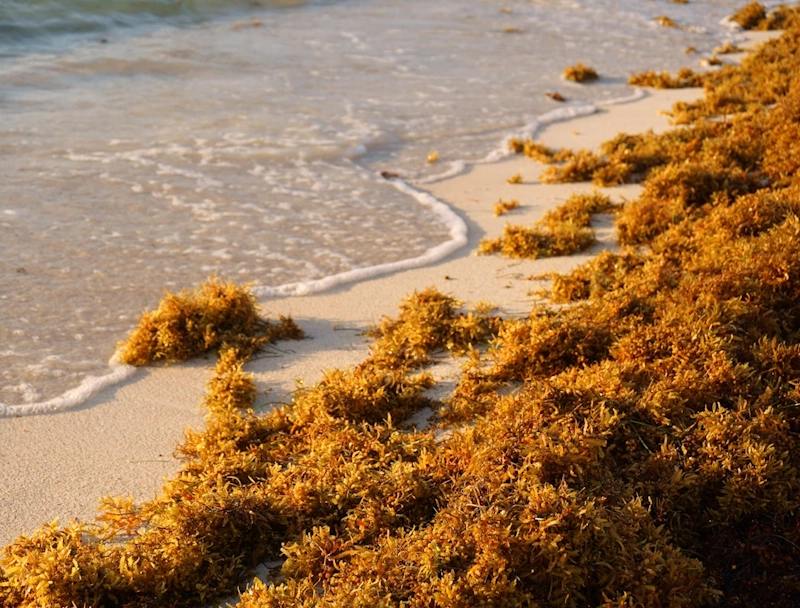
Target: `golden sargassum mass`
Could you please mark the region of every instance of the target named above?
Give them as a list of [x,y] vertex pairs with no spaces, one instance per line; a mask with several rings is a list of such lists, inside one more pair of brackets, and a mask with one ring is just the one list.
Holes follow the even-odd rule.
[[[682,128],[663,134],[620,135],[596,153],[576,152],[554,159],[547,174],[552,181],[590,179],[600,184],[642,181],[642,195],[614,210],[621,247],[553,280],[551,298],[568,306],[537,306],[524,318],[498,318],[487,305],[465,312],[451,297],[430,289],[408,296],[395,319],[385,319],[374,329],[371,356],[353,369],[329,371],[317,385],[300,389],[292,401],[262,413],[253,378],[242,368],[249,357],[275,339],[301,337],[292,321],[262,322],[246,289],[214,280],[194,294],[167,296],[158,311],[148,314],[123,348],[135,362],[176,359],[210,349],[220,356],[208,388],[206,429],[188,432],[180,449],[185,464],[157,498],[139,505],[124,497],[103,498],[96,525],[47,525],[5,547],[0,555],[0,604],[4,606],[197,606],[237,587],[260,560],[285,560],[270,584],[257,583],[242,595],[240,606],[573,606],[797,606],[800,602],[800,433],[800,65],[796,10],[782,8],[745,22],[752,28],[779,21],[788,31],[745,59],[741,67],[726,66],[704,77],[705,98],[672,111]],[[535,229],[550,235],[562,224],[586,228],[586,218],[607,206],[600,195],[570,201]],[[424,394],[436,381],[425,367],[450,353],[464,360],[457,386],[445,401],[433,401]],[[401,422],[425,406],[436,412],[430,429],[417,431]],[[529,146],[532,156],[556,154]]]

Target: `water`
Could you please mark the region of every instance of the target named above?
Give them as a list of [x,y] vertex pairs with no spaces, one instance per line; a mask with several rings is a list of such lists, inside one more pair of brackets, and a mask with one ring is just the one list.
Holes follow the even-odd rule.
[[[0,416],[76,405],[109,371],[109,359],[142,310],[155,306],[163,291],[192,287],[213,273],[259,286],[259,294],[307,291],[374,274],[374,268],[419,263],[438,258],[463,244],[463,225],[451,211],[413,186],[495,154],[509,135],[534,129],[536,118],[551,112],[586,112],[594,102],[631,95],[626,77],[642,69],[674,69],[698,61],[682,52],[690,44],[706,55],[731,32],[718,23],[741,3],[722,0],[681,4],[618,0],[441,0],[197,1],[159,0],[0,0]],[[562,68],[581,60],[604,75],[600,83],[587,87],[562,82]],[[686,29],[663,28],[652,19],[667,13]],[[543,94],[557,89],[571,99],[564,107]],[[379,172],[398,172],[405,181],[389,183]],[[439,163],[425,162],[431,150],[439,151]],[[111,383],[127,374],[117,367]]]

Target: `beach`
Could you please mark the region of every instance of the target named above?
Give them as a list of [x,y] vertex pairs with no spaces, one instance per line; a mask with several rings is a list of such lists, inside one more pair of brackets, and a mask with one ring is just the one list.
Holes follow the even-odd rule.
[[[598,241],[584,253],[525,261],[475,253],[481,239],[499,237],[507,223],[531,225],[575,194],[600,192],[616,203],[634,201],[643,187],[632,184],[600,188],[590,183],[543,184],[538,177],[548,166],[519,154],[488,162],[467,163],[465,170],[451,177],[427,180],[425,176],[401,182],[425,200],[444,205],[455,218],[447,225],[454,246],[442,258],[350,282],[334,282],[334,287],[305,295],[258,297],[262,315],[271,321],[289,315],[307,335],[303,340],[274,343],[244,367],[256,378],[256,411],[265,415],[280,405],[292,403],[296,389],[317,385],[329,369],[351,370],[369,356],[372,339],[364,334],[387,317],[395,317],[402,299],[431,287],[473,309],[482,302],[490,302],[501,317],[525,319],[550,284],[549,275],[567,273],[605,251],[618,251],[613,214],[598,214],[591,219]],[[0,429],[0,547],[48,522],[91,522],[101,496],[130,494],[137,503],[157,497],[165,479],[173,478],[182,465],[174,451],[187,429],[203,429],[205,413],[200,405],[217,359],[212,355],[183,363],[137,368],[125,381],[100,391],[75,409],[38,415],[2,418]],[[637,87],[629,96],[580,112],[574,118],[539,122],[534,135],[535,141],[553,149],[598,150],[602,143],[622,133],[663,133],[674,128],[665,112],[677,102],[692,102],[702,97],[702,88],[658,90]],[[437,383],[428,396],[446,400],[458,379],[461,361],[438,356],[428,369]],[[495,215],[494,204],[500,201],[519,200],[519,206],[502,215]],[[747,48],[775,35],[771,33],[747,33]],[[724,62],[738,62],[742,54],[725,55]]]
[[[261,300],[262,313],[269,319],[289,314],[309,336],[304,341],[279,343],[275,351],[249,365],[263,391],[269,391],[264,401],[288,402],[299,380],[309,386],[321,379],[324,370],[356,365],[367,356],[369,341],[362,333],[386,316],[394,316],[403,297],[432,285],[471,306],[480,301],[495,303],[502,315],[526,315],[543,283],[528,277],[571,270],[601,250],[615,247],[610,215],[597,218],[598,244],[587,253],[564,257],[521,261],[473,254],[481,238],[499,235],[506,222],[530,224],[575,192],[594,191],[592,184],[540,184],[537,177],[546,166],[524,157],[512,157],[500,162],[473,166],[468,173],[427,186],[432,195],[451,206],[469,226],[469,244],[439,263],[340,287],[315,295]],[[155,497],[164,479],[177,471],[180,462],[171,455],[187,427],[202,428],[201,402],[214,361],[199,359],[186,364],[140,369],[122,385],[104,391],[76,410],[41,416],[5,419],[0,427],[0,501],[4,515],[0,532],[0,545],[53,519],[91,521],[101,495],[130,494],[138,501]],[[647,91],[644,97],[634,102],[607,106],[593,115],[550,125],[541,133],[540,140],[551,147],[593,148],[619,132],[669,129],[668,118],[658,112],[670,108],[675,101],[697,98],[699,90]],[[496,218],[492,211],[498,199],[519,199],[521,208]],[[602,189],[615,200],[635,199],[638,185]],[[508,184],[506,179],[519,172],[526,180],[521,184]]]
[[[255,287],[263,295],[328,288],[335,277],[354,271],[362,278],[443,258],[461,244],[447,210],[426,205],[416,189],[383,179],[381,172],[397,173],[413,186],[459,173],[466,165],[505,155],[508,137],[528,137],[550,121],[589,113],[609,100],[630,97],[629,74],[646,69],[674,70],[698,63],[737,33],[719,22],[735,8],[729,0],[669,7],[678,27],[659,26],[651,7],[636,1],[585,0],[505,6],[452,0],[408,10],[397,0],[370,0],[368,11],[360,2],[316,0],[295,3],[161,0],[100,2],[45,0],[35,4],[6,0],[9,36],[0,39],[0,79],[6,84],[0,104],[0,229],[6,254],[0,276],[0,416],[69,408],[82,402],[69,391],[89,392],[103,384],[116,343],[133,328],[140,311],[154,307],[164,290],[191,289],[214,273]],[[561,79],[562,70],[590,55],[602,78],[587,87]],[[518,61],[519,70],[496,70],[495,56]],[[556,90],[568,99],[562,103],[545,95]]]

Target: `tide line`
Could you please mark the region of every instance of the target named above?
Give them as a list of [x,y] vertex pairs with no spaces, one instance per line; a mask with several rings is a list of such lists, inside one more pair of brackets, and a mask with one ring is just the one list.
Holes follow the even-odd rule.
[[462,218],[449,206],[428,193],[415,188],[398,177],[388,180],[397,190],[414,198],[421,204],[433,210],[449,230],[449,240],[427,250],[420,256],[363,268],[358,268],[319,279],[310,281],[289,283],[274,287],[266,286],[257,286],[252,289],[253,293],[259,297],[302,296],[321,292],[343,284],[366,280],[394,272],[417,268],[437,262],[465,246],[468,241],[468,227]]
[[110,373],[102,376],[87,376],[80,385],[48,401],[15,405],[0,404],[0,418],[32,415],[58,412],[76,408],[104,389],[118,384],[131,377],[136,371],[136,367],[118,362],[116,353],[109,362]]

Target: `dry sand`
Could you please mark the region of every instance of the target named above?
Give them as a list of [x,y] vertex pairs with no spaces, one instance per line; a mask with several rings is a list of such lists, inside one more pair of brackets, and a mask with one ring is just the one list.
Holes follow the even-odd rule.
[[[575,192],[594,190],[589,184],[543,185],[536,180],[544,167],[524,157],[513,157],[498,163],[474,166],[465,174],[426,187],[433,195],[452,206],[469,226],[469,245],[437,264],[340,287],[322,294],[262,301],[266,316],[291,315],[310,336],[304,341],[283,343],[250,365],[265,395],[259,402],[288,402],[299,381],[313,385],[327,369],[360,363],[369,351],[363,331],[386,315],[394,315],[403,296],[432,286],[469,304],[489,300],[504,314],[526,314],[543,283],[528,278],[555,271],[567,272],[604,248],[614,247],[611,218],[600,215],[595,224],[600,242],[584,255],[520,262],[472,253],[481,238],[498,236],[506,223],[530,224]],[[63,524],[73,519],[91,521],[99,498],[106,494],[129,494],[141,501],[157,495],[164,478],[177,472],[180,463],[172,454],[187,427],[199,427],[204,423],[200,404],[214,361],[210,358],[173,366],[139,369],[129,381],[104,391],[76,410],[40,416],[0,419],[0,547],[57,517]],[[662,131],[668,128],[668,119],[659,113],[678,100],[693,100],[702,93],[697,88],[671,91],[647,90],[644,97],[634,102],[604,107],[594,115],[549,125],[535,137],[550,147],[593,148],[620,132]],[[519,199],[521,207],[499,218],[492,213],[498,199]],[[636,198],[638,186],[602,189],[615,200]],[[441,364],[432,372],[445,380],[455,367]],[[509,185],[505,179],[519,172],[524,176],[523,184]],[[753,42],[775,35],[771,32],[752,35]]]

